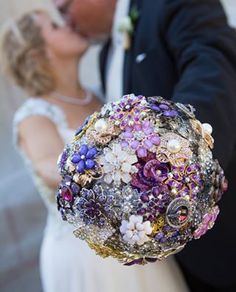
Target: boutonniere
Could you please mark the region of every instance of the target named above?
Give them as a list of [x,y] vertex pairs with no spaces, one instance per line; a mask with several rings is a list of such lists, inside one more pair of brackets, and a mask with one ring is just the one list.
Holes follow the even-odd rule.
[[136,6],[131,8],[129,15],[123,18],[120,23],[119,30],[121,32],[124,34],[124,48],[125,50],[129,50],[131,46],[133,34],[134,34],[136,24],[139,17],[139,12]]

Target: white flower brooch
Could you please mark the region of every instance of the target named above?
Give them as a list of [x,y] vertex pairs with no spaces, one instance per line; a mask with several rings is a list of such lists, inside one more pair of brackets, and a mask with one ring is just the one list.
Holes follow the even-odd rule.
[[120,231],[123,235],[123,240],[127,242],[131,245],[137,244],[142,246],[145,242],[149,241],[149,237],[146,235],[150,235],[152,233],[152,229],[150,221],[147,221],[143,222],[143,218],[144,217],[140,216],[131,215],[129,219],[129,221],[123,220],[121,225],[120,227]]

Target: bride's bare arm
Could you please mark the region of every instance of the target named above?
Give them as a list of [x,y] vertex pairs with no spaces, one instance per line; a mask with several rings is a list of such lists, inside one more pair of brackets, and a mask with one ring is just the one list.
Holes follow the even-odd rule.
[[32,116],[22,121],[19,127],[19,144],[21,148],[32,162],[34,168],[37,174],[43,179],[47,186],[55,189],[57,185],[60,180],[59,174],[57,172],[57,167],[56,163],[59,155],[62,152],[64,144],[53,122],[47,118],[42,116]]

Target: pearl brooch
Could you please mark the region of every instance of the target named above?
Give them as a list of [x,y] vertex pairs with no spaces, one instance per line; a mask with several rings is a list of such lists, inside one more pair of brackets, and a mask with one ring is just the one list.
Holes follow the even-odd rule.
[[184,165],[187,160],[191,159],[192,155],[192,152],[189,146],[189,142],[187,139],[183,138],[179,135],[171,132],[167,132],[167,133],[161,136],[161,140],[160,144],[157,148],[156,154],[157,158],[160,162],[165,162],[163,163],[169,162],[174,166],[179,167]]

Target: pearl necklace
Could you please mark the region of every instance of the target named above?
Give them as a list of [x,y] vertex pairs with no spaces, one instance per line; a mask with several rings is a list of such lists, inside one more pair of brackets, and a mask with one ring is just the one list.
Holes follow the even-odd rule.
[[86,94],[84,98],[82,99],[79,97],[74,97],[61,95],[60,93],[56,92],[53,93],[52,96],[59,100],[64,102],[67,103],[77,105],[83,106],[87,105],[92,102],[93,96],[91,92],[87,91],[86,90]]

